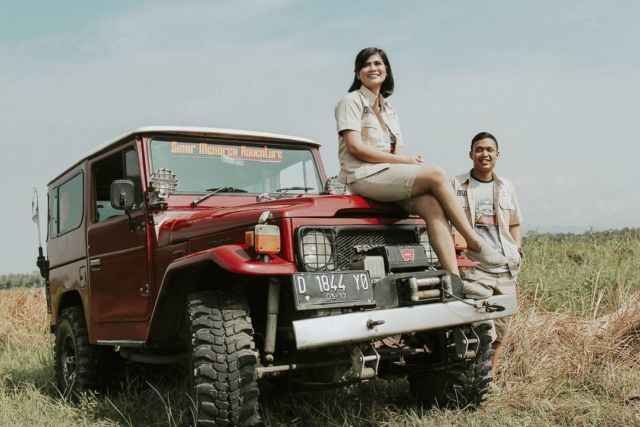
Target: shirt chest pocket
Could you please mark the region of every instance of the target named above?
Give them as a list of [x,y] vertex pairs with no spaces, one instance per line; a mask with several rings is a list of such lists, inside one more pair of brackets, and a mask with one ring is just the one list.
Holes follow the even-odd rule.
[[513,216],[515,207],[512,200],[510,196],[506,195],[504,196],[500,196],[499,201],[498,220],[506,225],[510,225],[512,221],[511,221]]
[[375,146],[380,146],[384,145],[384,140],[381,128],[379,123],[376,117],[371,113],[365,113],[362,118],[361,125],[361,135],[363,142]]
[[512,210],[514,209],[514,205],[510,196],[500,196],[499,201],[499,205],[502,210]]

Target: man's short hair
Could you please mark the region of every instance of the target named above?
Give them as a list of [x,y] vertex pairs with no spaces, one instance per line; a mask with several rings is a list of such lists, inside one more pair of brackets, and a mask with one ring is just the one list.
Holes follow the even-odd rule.
[[496,150],[497,149],[499,148],[497,139],[490,133],[488,132],[481,132],[476,135],[475,135],[471,141],[470,150],[473,151],[473,149],[474,143],[483,139],[487,139],[487,138],[491,139],[495,142],[496,146]]

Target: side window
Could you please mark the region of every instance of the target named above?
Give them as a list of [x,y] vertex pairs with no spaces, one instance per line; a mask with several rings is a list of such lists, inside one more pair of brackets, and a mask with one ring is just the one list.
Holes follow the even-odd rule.
[[59,204],[58,213],[58,234],[62,234],[78,227],[82,223],[83,211],[83,174],[79,174],[60,186],[58,193]]
[[52,189],[49,194],[49,237],[55,237],[77,228],[81,225],[84,211],[84,197],[83,174],[81,173],[76,175],[64,183]]
[[129,149],[109,156],[95,163],[92,168],[94,187],[93,192],[95,199],[95,222],[103,222],[111,218],[125,215],[124,211],[115,209],[111,206],[110,197],[110,192],[111,184],[114,180],[123,179],[129,179],[134,182],[135,198],[133,209],[134,211],[139,209],[143,206],[143,202],[141,180],[137,159],[137,155],[134,149]]

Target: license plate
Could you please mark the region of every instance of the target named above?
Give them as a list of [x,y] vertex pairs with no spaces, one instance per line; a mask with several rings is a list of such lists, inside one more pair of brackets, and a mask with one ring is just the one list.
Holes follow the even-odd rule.
[[294,296],[297,310],[302,310],[322,307],[326,308],[348,306],[374,305],[373,286],[368,271],[343,271],[341,272],[329,272],[317,273],[313,272],[295,273],[293,279]]

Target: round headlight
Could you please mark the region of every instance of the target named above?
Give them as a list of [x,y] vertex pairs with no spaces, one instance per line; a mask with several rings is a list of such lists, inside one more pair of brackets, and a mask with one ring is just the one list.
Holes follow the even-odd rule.
[[311,271],[324,270],[331,270],[335,269],[335,264],[333,258],[332,242],[329,236],[319,231],[311,231],[304,234],[302,238],[302,246],[303,260],[306,269]]

